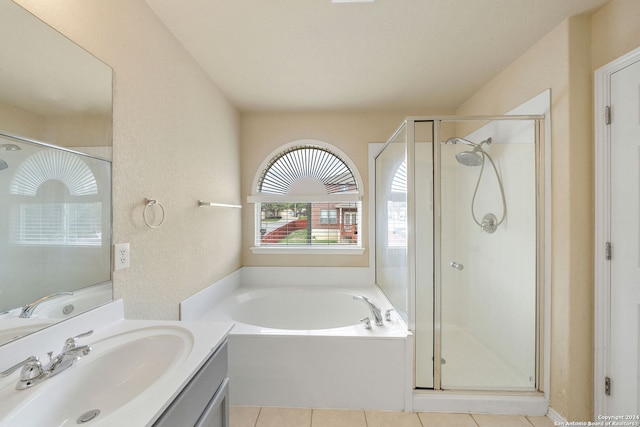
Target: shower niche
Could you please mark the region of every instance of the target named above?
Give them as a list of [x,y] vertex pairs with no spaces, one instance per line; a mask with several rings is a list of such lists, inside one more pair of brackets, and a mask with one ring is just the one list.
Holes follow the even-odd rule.
[[542,136],[543,116],[514,116],[492,117],[430,117],[406,119],[375,157],[375,251],[376,281],[405,320],[414,337],[414,389],[489,391],[536,391],[540,389],[540,321],[543,219],[542,180]]

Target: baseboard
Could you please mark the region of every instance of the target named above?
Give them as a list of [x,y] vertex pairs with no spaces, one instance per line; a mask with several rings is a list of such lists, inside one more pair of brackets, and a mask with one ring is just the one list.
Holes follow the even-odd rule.
[[553,408],[549,407],[547,415],[552,421],[562,424],[566,424],[567,420],[563,417],[555,410]]

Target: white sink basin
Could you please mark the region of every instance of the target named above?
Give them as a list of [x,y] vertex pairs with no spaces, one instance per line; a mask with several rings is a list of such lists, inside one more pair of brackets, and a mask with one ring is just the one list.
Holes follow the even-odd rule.
[[176,326],[157,326],[137,329],[119,334],[102,340],[91,342],[90,337],[82,339],[81,344],[89,342],[94,350],[64,372],[26,391],[15,391],[11,398],[19,398],[21,393],[25,393],[24,398],[0,422],[0,426],[46,426],[109,425],[109,416],[113,414],[126,405],[136,405],[136,400],[182,362],[190,353],[194,344],[193,335],[186,329]]

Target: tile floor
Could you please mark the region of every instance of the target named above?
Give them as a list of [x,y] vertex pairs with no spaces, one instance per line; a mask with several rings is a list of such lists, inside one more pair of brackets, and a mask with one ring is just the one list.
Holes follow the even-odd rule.
[[467,414],[416,413],[380,411],[282,408],[230,406],[230,427],[237,427],[551,427],[555,424],[548,417],[531,417],[508,415]]

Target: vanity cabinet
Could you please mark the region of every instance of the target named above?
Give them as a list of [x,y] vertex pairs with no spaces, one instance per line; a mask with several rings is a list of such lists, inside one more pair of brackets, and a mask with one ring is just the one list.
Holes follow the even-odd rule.
[[227,341],[225,340],[217,349],[154,424],[153,427],[229,427],[229,398],[227,373],[228,369],[228,362]]

